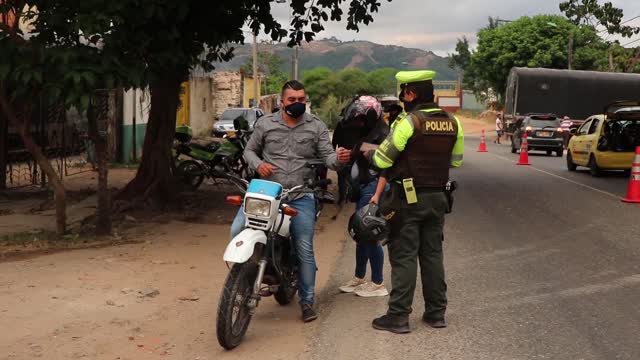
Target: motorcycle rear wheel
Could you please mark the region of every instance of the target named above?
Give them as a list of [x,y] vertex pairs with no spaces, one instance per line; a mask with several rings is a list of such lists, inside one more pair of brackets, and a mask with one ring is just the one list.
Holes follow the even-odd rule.
[[258,265],[251,261],[240,264],[234,264],[226,279],[219,303],[217,315],[216,326],[217,338],[220,345],[225,349],[230,350],[238,346],[241,342],[246,332],[252,317],[252,315],[248,306],[248,302],[253,291],[253,285],[258,273]]
[[179,177],[182,183],[187,186],[191,190],[196,190],[202,183],[204,179],[204,175],[205,169],[201,164],[194,160],[186,160],[179,164],[176,170]]

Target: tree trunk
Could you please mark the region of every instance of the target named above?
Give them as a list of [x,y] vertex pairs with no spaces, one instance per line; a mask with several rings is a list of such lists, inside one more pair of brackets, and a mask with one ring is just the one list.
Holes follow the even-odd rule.
[[98,136],[95,142],[98,166],[98,197],[97,212],[96,235],[110,235],[112,227],[111,214],[111,199],[108,187],[108,161],[107,139],[103,136]]
[[171,146],[175,133],[176,115],[178,107],[181,81],[177,78],[172,79],[166,79],[150,86],[151,102],[149,120],[147,127],[140,166],[134,179],[116,196],[116,200],[127,201],[134,207],[141,202],[161,207],[165,206],[168,202],[172,193],[171,152]]
[[56,207],[56,212],[57,234],[61,236],[65,234],[66,230],[66,194],[64,186],[61,179],[55,171],[48,159],[43,153],[41,149],[34,141],[30,133],[30,120],[26,117],[21,122],[18,118],[13,108],[10,104],[3,92],[0,95],[0,105],[10,124],[17,129],[25,146],[36,162],[41,168],[44,173],[48,178],[50,183],[53,188]]
[[96,235],[110,235],[112,227],[111,214],[111,201],[108,186],[108,167],[109,159],[108,142],[109,126],[114,110],[111,103],[112,91],[100,92],[95,94],[91,105],[87,112],[89,124],[89,135],[95,146],[97,160],[98,176],[98,201],[96,215]]
[[638,63],[640,59],[640,47],[638,47],[635,54],[633,58],[630,59],[628,66],[626,70],[627,73],[633,73],[635,69],[635,68]]
[[6,169],[8,165],[8,121],[5,120],[5,117],[0,114],[0,190],[6,189]]

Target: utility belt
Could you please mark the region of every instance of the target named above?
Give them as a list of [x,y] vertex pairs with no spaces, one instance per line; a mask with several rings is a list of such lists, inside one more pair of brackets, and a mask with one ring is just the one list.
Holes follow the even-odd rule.
[[458,185],[456,181],[449,181],[446,185],[434,187],[430,186],[413,186],[411,179],[404,179],[401,183],[393,182],[390,191],[386,193],[381,202],[380,207],[381,214],[389,221],[394,217],[400,207],[404,204],[415,204],[418,202],[417,198],[417,194],[424,193],[436,193],[443,192],[447,199],[448,205],[445,213],[448,214],[452,212],[454,200],[453,192],[457,189]]

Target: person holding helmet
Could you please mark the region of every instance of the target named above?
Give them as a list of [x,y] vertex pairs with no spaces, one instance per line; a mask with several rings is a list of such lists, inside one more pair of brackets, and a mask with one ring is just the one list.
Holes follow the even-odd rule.
[[[352,155],[352,164],[349,176],[350,192],[353,196],[352,201],[356,202],[357,214],[366,214],[369,203],[377,188],[379,172],[372,168],[369,160],[364,157],[361,149],[364,143],[367,146],[378,145],[385,139],[389,132],[388,126],[383,119],[383,113],[381,104],[374,96],[359,96],[344,110],[344,119],[353,132],[359,132],[358,140],[353,148]],[[351,293],[364,297],[387,296],[388,292],[383,282],[384,249],[377,241],[359,241],[352,235],[356,243],[356,265],[354,278],[339,288],[342,292]],[[371,267],[371,282],[367,282],[365,278],[368,262]],[[351,228],[349,229],[358,232],[366,229],[363,227]]]
[[375,150],[367,153],[376,167],[385,171],[384,176],[391,185],[391,189],[381,200],[381,212],[389,222],[390,231],[388,248],[391,267],[392,285],[387,313],[372,321],[373,328],[397,333],[410,333],[408,318],[411,313],[417,275],[417,266],[419,260],[425,307],[423,319],[432,328],[446,328],[445,312],[447,304],[445,274],[443,260],[443,230],[446,213],[451,211],[452,202],[451,191],[456,186],[449,181],[449,168],[462,166],[464,141],[462,128],[457,118],[440,109],[434,102],[433,79],[437,73],[426,71],[402,71],[395,75],[402,88],[400,98],[405,106],[405,111],[392,126],[390,136]]

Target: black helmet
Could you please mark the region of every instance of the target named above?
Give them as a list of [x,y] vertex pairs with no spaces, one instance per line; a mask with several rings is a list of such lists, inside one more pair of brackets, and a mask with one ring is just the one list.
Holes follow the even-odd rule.
[[371,203],[356,211],[350,218],[348,225],[348,231],[353,240],[359,243],[382,243],[387,237],[389,233],[389,226],[386,220],[380,215],[378,205]]

